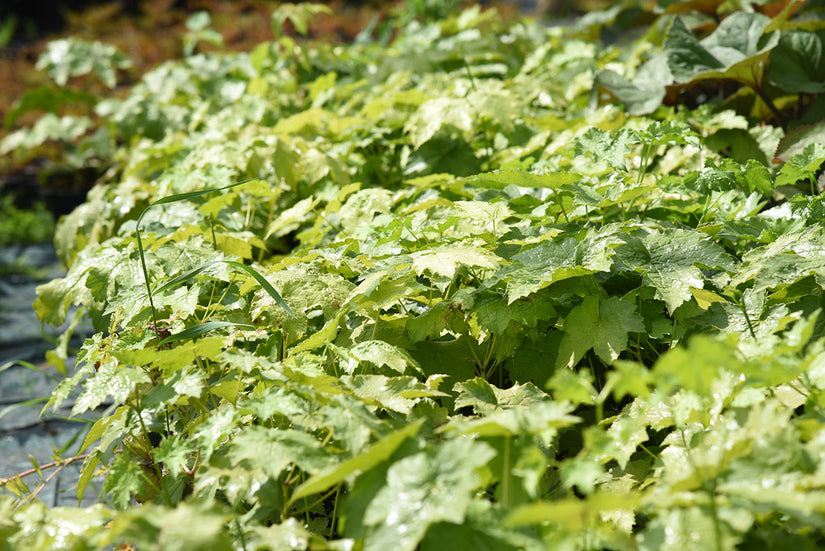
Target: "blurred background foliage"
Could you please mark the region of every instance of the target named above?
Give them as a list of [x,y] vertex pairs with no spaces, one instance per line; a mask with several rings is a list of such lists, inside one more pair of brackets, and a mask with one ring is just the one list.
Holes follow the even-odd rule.
[[[54,113],[60,117],[71,116],[96,118],[93,107],[99,97],[124,98],[144,73],[162,62],[196,52],[223,51],[246,51],[274,38],[270,18],[274,8],[283,3],[270,0],[131,0],[110,1],[90,0],[4,0],[0,5],[0,108],[0,142],[17,128],[33,126],[44,113],[43,105],[54,103]],[[106,166],[65,166],[65,142],[53,139],[33,147],[23,147],[0,154],[0,199],[7,228],[1,245],[17,242],[49,240],[53,229],[53,217],[68,213],[85,198],[86,192],[105,171]],[[383,0],[334,0],[325,3],[332,11],[314,19],[305,39],[334,42],[352,42],[364,28],[397,27],[415,17],[443,17],[448,11],[475,3],[438,0],[387,1]],[[114,46],[124,57],[124,63],[118,68],[114,87],[91,75],[70,76],[62,86],[55,86],[54,77],[37,64],[44,56],[50,42],[69,37]],[[496,7],[508,18],[518,17],[519,5],[511,2],[499,2]],[[297,35],[292,23],[286,20],[282,29],[285,35]],[[208,15],[204,20],[191,17],[199,12]],[[16,224],[21,216],[32,223]],[[90,131],[79,127],[79,136]]]
[[[112,1],[87,0],[4,0],[0,5],[0,108],[0,141],[19,128],[31,127],[49,110],[59,117],[73,116],[95,120],[94,105],[102,97],[124,98],[143,74],[160,63],[196,52],[223,51],[249,51],[259,44],[274,39],[270,16],[282,2],[270,0],[126,0]],[[47,140],[33,147],[29,144],[0,154],[0,197],[8,209],[38,210],[37,221],[50,212],[56,216],[68,213],[85,198],[85,194],[107,168],[86,162],[79,166],[67,166],[64,140]],[[333,0],[324,3],[332,11],[315,17],[304,38],[338,43],[352,41],[364,30],[398,29],[415,18],[444,18],[448,13],[478,2],[453,0]],[[66,78],[64,83],[56,87],[54,75],[43,69],[49,43],[68,37],[113,46],[124,58],[112,86],[88,73]],[[524,10],[535,8],[536,1],[522,2],[483,2],[495,6],[505,18],[514,19]],[[299,35],[290,21],[284,21],[282,32],[289,37]],[[48,239],[51,223],[28,238]],[[92,132],[93,127],[72,129],[81,137]],[[554,8],[567,10],[561,3]],[[205,18],[191,17],[203,13]]]

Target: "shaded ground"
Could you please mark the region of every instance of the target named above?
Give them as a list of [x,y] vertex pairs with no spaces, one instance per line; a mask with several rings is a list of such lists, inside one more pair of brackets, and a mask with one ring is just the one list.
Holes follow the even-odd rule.
[[[61,376],[44,361],[45,352],[53,347],[52,342],[61,330],[52,328],[44,333],[32,307],[38,284],[61,276],[62,272],[51,245],[43,244],[0,248],[0,265],[16,268],[17,272],[0,276],[0,478],[7,478],[32,469],[31,454],[39,465],[49,464],[58,449],[63,457],[71,457],[85,434],[87,423],[67,420],[73,403],[69,400],[56,412],[39,413]],[[61,470],[37,495],[47,505],[77,505],[75,490],[82,462],[77,462]],[[39,483],[38,476],[34,474],[24,479],[32,490]],[[98,494],[93,487],[84,498],[84,503],[92,503]],[[70,344],[70,348],[78,346],[83,338],[78,336]],[[54,474],[55,469],[43,469],[43,477]],[[81,328],[78,334],[88,333],[89,328]]]

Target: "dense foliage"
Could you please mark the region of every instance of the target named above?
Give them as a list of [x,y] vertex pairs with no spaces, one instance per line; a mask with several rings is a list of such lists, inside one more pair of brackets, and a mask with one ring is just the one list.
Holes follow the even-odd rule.
[[[625,2],[564,28],[544,29],[527,21],[505,26],[495,12],[475,8],[436,20],[414,19],[386,47],[366,33],[350,46],[298,42],[277,31],[287,19],[298,29],[321,7],[285,5],[273,15],[277,39],[246,54],[194,54],[150,71],[126,98],[95,105],[105,124],[78,142],[80,120],[40,119],[75,144],[70,153],[111,162],[107,178],[58,228],[56,242],[69,274],[40,287],[35,309],[45,323],[62,324],[72,303],[99,331],[84,343],[76,367],[65,366],[65,344],[51,355],[67,376],[52,395],[50,407],[73,397],[73,416],[106,406],[75,456],[60,458],[54,466],[84,460],[78,495],[100,482],[107,502],[86,509],[48,508],[29,498],[33,486],[20,476],[3,482],[10,495],[0,497],[0,549],[87,549],[129,544],[141,549],[815,549],[825,543],[825,342],[821,312],[825,298],[825,208],[818,179],[825,156],[821,125],[807,125],[822,107],[822,19],[796,1],[719,13],[722,3],[676,2],[656,9]],[[42,65],[56,77],[97,70],[104,80],[121,58],[103,47],[69,43]],[[37,139],[38,126],[6,138],[7,150]],[[79,65],[78,49],[90,47],[101,64]],[[610,44],[619,34],[641,38]]]
[[51,214],[46,210],[41,202],[29,209],[22,209],[14,204],[12,196],[0,198],[0,247],[21,243],[32,243],[47,242],[54,236],[54,221]]

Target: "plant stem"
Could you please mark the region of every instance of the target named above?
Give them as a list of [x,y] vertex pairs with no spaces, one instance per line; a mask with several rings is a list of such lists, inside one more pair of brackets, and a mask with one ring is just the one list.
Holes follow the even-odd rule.
[[511,435],[506,435],[504,442],[504,449],[502,461],[503,461],[502,484],[502,503],[505,509],[509,509],[509,487],[511,451]]
[[12,480],[16,478],[20,478],[31,475],[43,470],[57,467],[61,467],[61,468],[74,462],[86,459],[91,453],[87,453],[67,458],[54,461],[39,466],[39,470],[33,468],[19,473],[11,477],[0,479],[0,488],[4,487]]
[[744,295],[743,296],[740,305],[750,334],[753,339],[757,339],[752,323],[749,316],[745,302]]
[[156,312],[153,301],[151,286],[145,260],[145,256],[139,229],[140,219],[139,219],[136,225],[136,234],[139,256],[149,301],[153,324],[154,331],[156,336],[156,345],[160,345],[161,339],[156,316]]
[[339,484],[336,489],[335,499],[334,502],[332,515],[330,521],[330,530],[329,534],[328,539],[332,539],[335,533],[335,526],[337,514],[339,500],[341,491],[341,485]]
[[783,129],[787,128],[787,123],[781,113],[770,98],[763,89],[759,86],[755,86],[751,85],[751,87],[762,100],[766,105],[771,112],[774,117]]

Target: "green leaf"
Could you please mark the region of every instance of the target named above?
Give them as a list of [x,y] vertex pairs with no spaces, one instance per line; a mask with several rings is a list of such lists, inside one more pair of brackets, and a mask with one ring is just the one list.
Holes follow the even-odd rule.
[[278,524],[274,524],[267,526],[255,525],[251,526],[251,532],[245,535],[250,549],[259,549],[296,550],[322,548],[324,544],[320,536],[312,534],[305,528],[301,522],[294,518],[289,518]]
[[692,289],[703,289],[705,278],[700,268],[722,269],[729,270],[733,268],[733,259],[720,247],[698,232],[682,230],[667,230],[662,232],[651,232],[638,239],[634,237],[627,239],[627,245],[617,248],[615,257],[620,270],[628,270],[642,273],[644,282],[656,290],[655,297],[664,301],[670,313],[693,297]]
[[119,404],[124,402],[133,393],[136,386],[141,383],[148,383],[152,381],[143,369],[128,367],[118,366],[113,361],[100,366],[94,374],[86,381],[84,390],[77,399],[72,408],[72,415],[79,415],[85,412],[96,408],[105,401],[108,396],[112,396],[113,400]]
[[[225,514],[209,503],[186,501],[178,504],[174,507],[163,506],[147,503],[140,507],[132,507],[115,518],[109,529],[121,539],[140,549],[163,549],[171,551],[214,551],[230,548],[232,544],[228,527],[236,524],[229,515]],[[194,517],[198,519],[198,530],[192,530],[191,521]]]
[[565,185],[579,181],[582,177],[576,173],[562,172],[555,172],[539,174],[519,169],[504,169],[484,173],[465,178],[465,182],[478,187],[494,189],[503,189],[509,185],[513,185],[521,187],[553,189],[557,189]]
[[276,36],[281,37],[281,28],[286,21],[290,22],[298,33],[302,35],[308,34],[308,26],[314,17],[320,14],[332,15],[333,13],[329,7],[320,4],[305,2],[294,4],[286,4],[278,6],[273,12],[271,18],[272,29]]
[[580,276],[609,271],[612,265],[613,249],[619,242],[611,238],[603,239],[594,237],[580,241],[570,238],[559,241],[544,242],[525,251],[513,255],[511,265],[503,268],[496,273],[490,282],[505,280],[508,300],[510,304],[556,282]]
[[367,362],[379,367],[386,366],[400,374],[404,374],[408,367],[420,369],[417,362],[403,349],[392,345],[383,341],[375,340],[369,340],[358,343],[347,351],[354,357],[361,362]]
[[471,380],[458,383],[454,388],[460,394],[456,397],[455,408],[472,406],[476,413],[488,414],[502,409],[526,407],[549,400],[549,396],[537,387],[531,383],[517,384],[505,389],[500,389],[492,385],[484,379],[477,377]]
[[467,132],[473,128],[475,120],[475,110],[468,100],[463,98],[455,98],[441,97],[428,100],[420,105],[417,110],[410,118],[405,126],[405,130],[408,134],[413,147],[417,149],[430,139],[445,125]]
[[713,383],[722,370],[736,370],[742,362],[736,355],[733,335],[726,338],[714,338],[702,335],[697,335],[688,341],[688,346],[671,349],[658,360],[652,369],[658,388],[664,391],[678,387],[697,392],[701,396],[709,396]]
[[311,434],[291,429],[275,429],[258,426],[247,426],[235,439],[227,454],[233,465],[249,469],[259,469],[271,478],[277,479],[286,468],[294,464],[305,472],[312,474],[319,472],[330,465],[330,457],[316,438]]
[[722,21],[714,32],[700,42],[686,27],[681,17],[675,17],[665,38],[664,48],[670,70],[677,82],[682,83],[695,82],[700,80],[725,78],[739,81],[756,89],[761,89],[765,71],[768,65],[768,56],[779,40],[779,33],[763,34],[771,19],[757,13],[735,12]]
[[724,69],[725,64],[719,60],[709,51],[703,47],[686,26],[681,17],[675,17],[670,26],[667,33],[664,46],[669,68],[676,80],[680,82],[687,82],[693,79],[696,75],[706,72],[718,71]]
[[787,92],[817,94],[825,91],[825,61],[820,33],[790,30],[782,33],[775,49],[771,52],[770,63],[766,75],[768,82]]
[[758,192],[769,197],[775,187],[770,173],[765,165],[752,159],[748,159],[739,178],[744,188],[747,193]]
[[[666,88],[673,80],[666,58],[662,53],[654,56],[639,68],[631,81],[629,81],[614,71],[608,69],[599,72],[596,77],[594,90],[598,95],[599,100],[603,101],[611,97],[622,103],[631,115],[641,115],[651,113],[660,106],[665,95]],[[625,170],[623,157],[622,164],[618,165],[610,162],[611,166]]]
[[522,526],[550,522],[558,525],[565,531],[576,532],[584,530],[601,517],[604,513],[621,510],[632,510],[639,506],[641,495],[634,493],[617,493],[599,492],[582,499],[572,497],[564,498],[553,501],[540,501],[519,507],[508,515],[505,521],[507,525]]
[[631,130],[621,129],[613,133],[595,128],[589,128],[587,132],[575,140],[575,154],[580,155],[590,155],[598,161],[605,160],[611,167],[621,170],[627,170],[626,158],[630,151],[630,145],[638,143],[639,139],[637,133]]
[[495,270],[500,266],[501,259],[493,253],[483,248],[467,244],[448,244],[429,250],[412,254],[413,261],[412,266],[415,273],[421,275],[427,272],[452,280],[459,266],[468,266],[482,269]]
[[811,143],[804,148],[801,153],[792,156],[788,162],[783,165],[776,179],[776,186],[793,185],[800,181],[813,182],[817,176],[818,171],[825,159],[825,144],[817,143]]
[[335,317],[326,322],[322,329],[301,342],[290,351],[290,355],[306,351],[311,351],[333,342],[338,334],[340,322],[343,316],[343,311]]
[[452,330],[467,327],[465,316],[458,305],[449,300],[439,302],[432,306],[424,313],[418,316],[406,318],[405,329],[411,341],[415,343],[429,339],[434,340],[438,339],[446,328]]
[[297,320],[297,316],[292,311],[289,306],[271,284],[256,270],[250,266],[239,262],[231,261],[222,261],[225,263],[233,267],[241,270],[252,276],[264,289],[271,298],[293,318]]
[[125,509],[132,504],[134,494],[141,494],[145,489],[142,465],[127,453],[121,453],[109,464],[109,475],[105,478],[103,489],[112,496],[112,501],[120,508]]
[[433,389],[410,376],[398,377],[388,377],[381,375],[357,375],[353,377],[343,376],[342,381],[349,386],[357,397],[372,405],[376,405],[388,410],[396,411],[405,414],[409,414],[412,408],[424,397],[439,397],[448,396],[447,394]]
[[45,69],[51,78],[61,87],[65,86],[70,78],[94,73],[110,88],[114,88],[116,84],[116,70],[131,68],[131,62],[119,51],[114,46],[97,42],[90,42],[77,38],[70,38],[49,42],[46,50],[37,61],[36,68],[40,70]]
[[182,438],[175,436],[163,438],[158,446],[153,449],[153,459],[163,464],[164,468],[169,470],[170,474],[175,478],[190,468],[196,455],[197,449],[193,441]]
[[491,384],[484,379],[478,377],[471,380],[458,383],[454,388],[460,393],[456,398],[455,405],[456,409],[469,406],[472,406],[475,412],[479,413],[483,411],[494,411],[498,406],[498,400]]
[[564,337],[561,343],[555,367],[574,367],[588,350],[592,349],[603,362],[609,364],[618,358],[620,353],[627,348],[627,336],[629,332],[641,332],[645,330],[641,316],[637,313],[635,304],[612,296],[604,301],[594,296],[586,296],[580,305],[573,309],[564,320]]
[[380,463],[387,460],[404,441],[416,435],[421,427],[422,422],[414,422],[407,425],[403,428],[385,436],[360,455],[348,459],[337,465],[329,467],[318,473],[314,474],[295,490],[290,499],[290,504],[302,498],[323,492],[353,475],[366,472],[370,470]]
[[481,485],[481,479],[477,472],[496,454],[488,445],[467,439],[444,442],[436,452],[428,451],[408,456],[393,463],[388,472],[386,486],[380,490],[367,509],[363,522],[371,528],[364,541],[364,551],[395,549],[401,551],[414,551],[431,524],[442,521],[461,524],[464,520],[465,515],[473,499],[473,492]]
[[540,320],[552,320],[557,317],[557,313],[551,301],[544,294],[538,293],[529,297],[519,299],[510,303],[505,297],[496,296],[483,299],[477,299],[472,306],[480,326],[491,331],[495,334],[502,335],[510,328],[521,330],[525,328],[535,327]]

